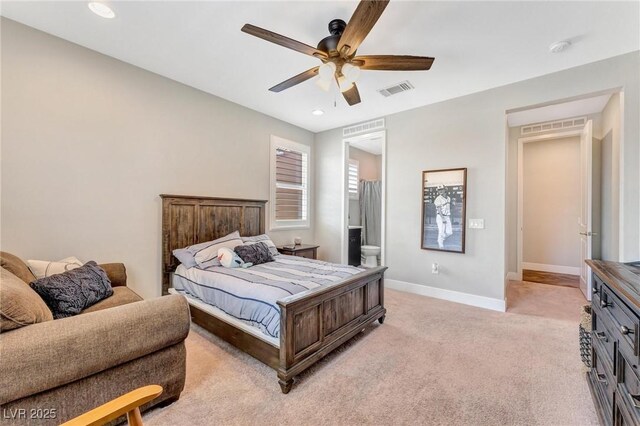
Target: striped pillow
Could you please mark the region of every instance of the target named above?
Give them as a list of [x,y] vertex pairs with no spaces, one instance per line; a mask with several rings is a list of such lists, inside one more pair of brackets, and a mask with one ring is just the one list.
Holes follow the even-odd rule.
[[221,266],[217,258],[218,252],[219,249],[225,247],[233,251],[236,246],[244,244],[238,231],[236,231],[226,236],[198,246],[199,246],[197,250],[190,250],[196,246],[191,246],[188,250],[194,253],[194,258],[197,265],[201,268],[207,268],[211,266]]
[[277,256],[279,253],[274,243],[267,234],[257,235],[259,236],[247,237],[242,237],[243,245],[250,245],[262,242],[266,244],[272,256]]
[[81,261],[75,257],[69,257],[56,262],[52,261],[30,260],[27,261],[29,268],[36,278],[39,279],[51,276],[51,275],[58,274],[77,268],[83,265]]

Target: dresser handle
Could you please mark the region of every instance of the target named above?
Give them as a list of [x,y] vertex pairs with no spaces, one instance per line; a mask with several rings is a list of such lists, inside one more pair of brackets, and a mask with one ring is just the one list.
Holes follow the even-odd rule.
[[611,306],[611,303],[607,303],[605,300],[601,300],[600,302],[600,306],[603,308],[607,308],[607,307]]
[[595,294],[599,293],[598,292],[598,289],[595,287],[592,288],[592,293]]
[[620,330],[623,335],[634,334],[634,331],[629,328],[629,327],[622,325],[620,328]]
[[596,333],[595,334],[596,338],[600,340],[604,340],[606,343],[608,340],[605,332],[598,332]]
[[607,384],[606,376],[603,374],[597,374],[596,380],[601,383]]
[[630,394],[631,399],[632,403],[632,404],[636,409],[640,409],[640,404],[638,403],[638,399],[640,396],[640,395],[632,395]]

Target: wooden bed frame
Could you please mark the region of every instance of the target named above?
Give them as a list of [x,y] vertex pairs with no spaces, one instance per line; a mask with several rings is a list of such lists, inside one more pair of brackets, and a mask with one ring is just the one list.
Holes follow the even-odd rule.
[[[282,299],[277,302],[281,310],[280,347],[276,347],[191,305],[192,320],[197,324],[276,370],[282,392],[286,394],[290,391],[294,377],[318,361],[330,352],[363,330],[365,326],[375,321],[384,322],[386,311],[384,307],[384,272],[387,267],[375,267],[337,283],[302,292]],[[172,250],[219,238],[237,230],[244,236],[259,235],[265,233],[265,209],[266,201],[162,194],[162,270],[163,276],[162,293],[167,294],[170,283],[170,277],[180,263],[172,254]]]

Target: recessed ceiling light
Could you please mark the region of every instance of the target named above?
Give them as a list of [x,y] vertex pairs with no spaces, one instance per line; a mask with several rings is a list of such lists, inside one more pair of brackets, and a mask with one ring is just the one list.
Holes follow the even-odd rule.
[[571,42],[567,40],[563,40],[554,43],[549,46],[549,52],[552,53],[559,53],[565,50],[571,46]]
[[312,114],[316,116],[320,116],[324,114],[324,111],[319,109],[316,109],[312,111]]
[[103,3],[99,2],[89,2],[88,5],[89,9],[97,15],[107,19],[111,19],[115,17],[115,13],[110,7]]

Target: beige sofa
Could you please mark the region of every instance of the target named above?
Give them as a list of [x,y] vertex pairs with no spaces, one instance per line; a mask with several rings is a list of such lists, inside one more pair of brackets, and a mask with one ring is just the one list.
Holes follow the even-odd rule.
[[[161,385],[165,390],[159,397],[141,408],[145,410],[155,405],[166,405],[178,399],[185,382],[186,352],[184,342],[189,330],[190,318],[188,305],[182,296],[168,296],[144,301],[126,285],[126,271],[123,264],[101,265],[111,280],[114,292],[112,296],[92,306],[76,316],[53,320],[51,313],[42,300],[27,284],[36,279],[23,261],[8,253],[0,252],[0,313],[4,330],[17,327],[0,333],[0,406],[5,420],[12,424],[59,424],[136,388],[151,384]],[[13,323],[6,326],[8,316],[12,317]]]

